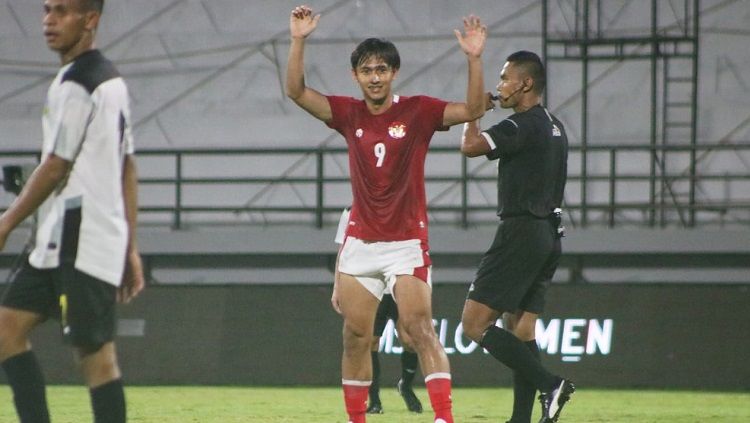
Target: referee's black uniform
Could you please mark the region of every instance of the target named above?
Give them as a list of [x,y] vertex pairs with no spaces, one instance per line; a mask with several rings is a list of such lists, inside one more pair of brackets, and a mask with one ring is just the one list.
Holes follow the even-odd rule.
[[487,156],[489,160],[498,160],[498,214],[502,220],[497,230],[494,241],[483,257],[467,297],[500,312],[522,310],[538,314],[543,311],[545,292],[557,267],[561,251],[562,228],[560,222],[560,213],[567,172],[568,140],[562,123],[542,106],[537,105],[527,110],[513,115],[481,133],[492,147]]

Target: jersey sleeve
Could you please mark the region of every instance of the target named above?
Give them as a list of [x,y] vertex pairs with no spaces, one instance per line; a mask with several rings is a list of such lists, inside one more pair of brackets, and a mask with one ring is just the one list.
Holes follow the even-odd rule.
[[525,123],[512,116],[503,120],[491,127],[481,133],[491,147],[491,151],[487,155],[488,159],[493,160],[498,159],[501,155],[513,154],[522,149],[524,145],[524,139],[529,135]]
[[135,149],[134,140],[132,132],[132,124],[130,112],[128,104],[126,108],[122,115],[122,125],[124,149],[125,154],[130,155],[135,154]]
[[93,113],[94,105],[91,97],[84,87],[74,82],[67,82],[62,85],[64,99],[61,106],[59,115],[55,117],[55,122],[52,133],[53,145],[51,153],[61,158],[69,161],[73,161],[77,155],[84,138]]
[[433,131],[448,130],[442,125],[444,112],[448,102],[437,98],[426,96],[420,96],[421,106],[425,112],[425,115],[427,119],[426,123]]
[[326,96],[330,106],[332,114],[332,118],[330,122],[325,122],[327,126],[340,132],[342,131],[349,119],[349,113],[352,108],[350,107],[353,99],[349,97],[341,96]]

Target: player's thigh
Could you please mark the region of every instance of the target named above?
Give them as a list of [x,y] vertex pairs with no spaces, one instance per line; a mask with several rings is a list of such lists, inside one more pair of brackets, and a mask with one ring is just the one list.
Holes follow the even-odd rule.
[[37,325],[46,320],[48,316],[53,315],[56,308],[56,297],[53,280],[48,276],[50,271],[35,269],[26,261],[19,270],[14,274],[10,283],[6,286],[0,307],[0,341],[2,348],[0,356],[13,355],[28,349],[28,335]]
[[434,331],[432,323],[431,288],[424,280],[412,275],[399,275],[394,286],[394,296],[398,308],[400,325],[406,333],[407,337],[414,343],[419,343],[423,337],[434,335]]
[[393,299],[393,296],[389,294],[385,294],[381,299],[377,309],[374,325],[374,336],[378,337],[382,336],[383,333],[389,319],[396,321],[398,321],[398,316],[397,307]]
[[32,266],[26,261],[21,267],[13,276],[10,283],[6,286],[0,306],[15,310],[20,310],[43,316],[43,318],[52,317],[57,317],[57,296],[53,274],[53,270],[47,269],[37,269]]
[[344,318],[344,332],[359,337],[372,337],[375,317],[375,313],[379,303],[378,298],[374,295],[361,283],[354,276],[340,272],[339,287],[339,298],[342,314]]
[[79,350],[84,351],[88,354],[95,353],[105,344],[113,341],[115,335],[116,319],[116,287],[110,284],[78,270],[70,263],[62,263],[59,268],[57,283],[59,291],[60,320],[64,340]]

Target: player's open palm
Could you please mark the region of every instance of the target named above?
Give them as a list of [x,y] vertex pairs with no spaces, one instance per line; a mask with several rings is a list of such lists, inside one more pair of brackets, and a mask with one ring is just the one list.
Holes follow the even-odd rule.
[[314,31],[320,18],[320,14],[314,16],[312,9],[305,5],[301,5],[294,8],[290,17],[290,33],[292,38],[304,38]]
[[486,26],[482,25],[480,18],[471,14],[469,17],[463,19],[464,27],[463,35],[459,30],[454,30],[454,32],[462,49],[467,55],[475,57],[481,56],[484,48],[487,35],[487,30]]

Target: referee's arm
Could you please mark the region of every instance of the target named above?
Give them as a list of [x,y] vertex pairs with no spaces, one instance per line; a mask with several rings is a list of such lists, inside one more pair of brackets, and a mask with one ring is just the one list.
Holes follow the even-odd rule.
[[464,126],[461,142],[461,152],[468,157],[475,157],[488,154],[491,150],[491,146],[480,132],[478,120],[465,123]]

